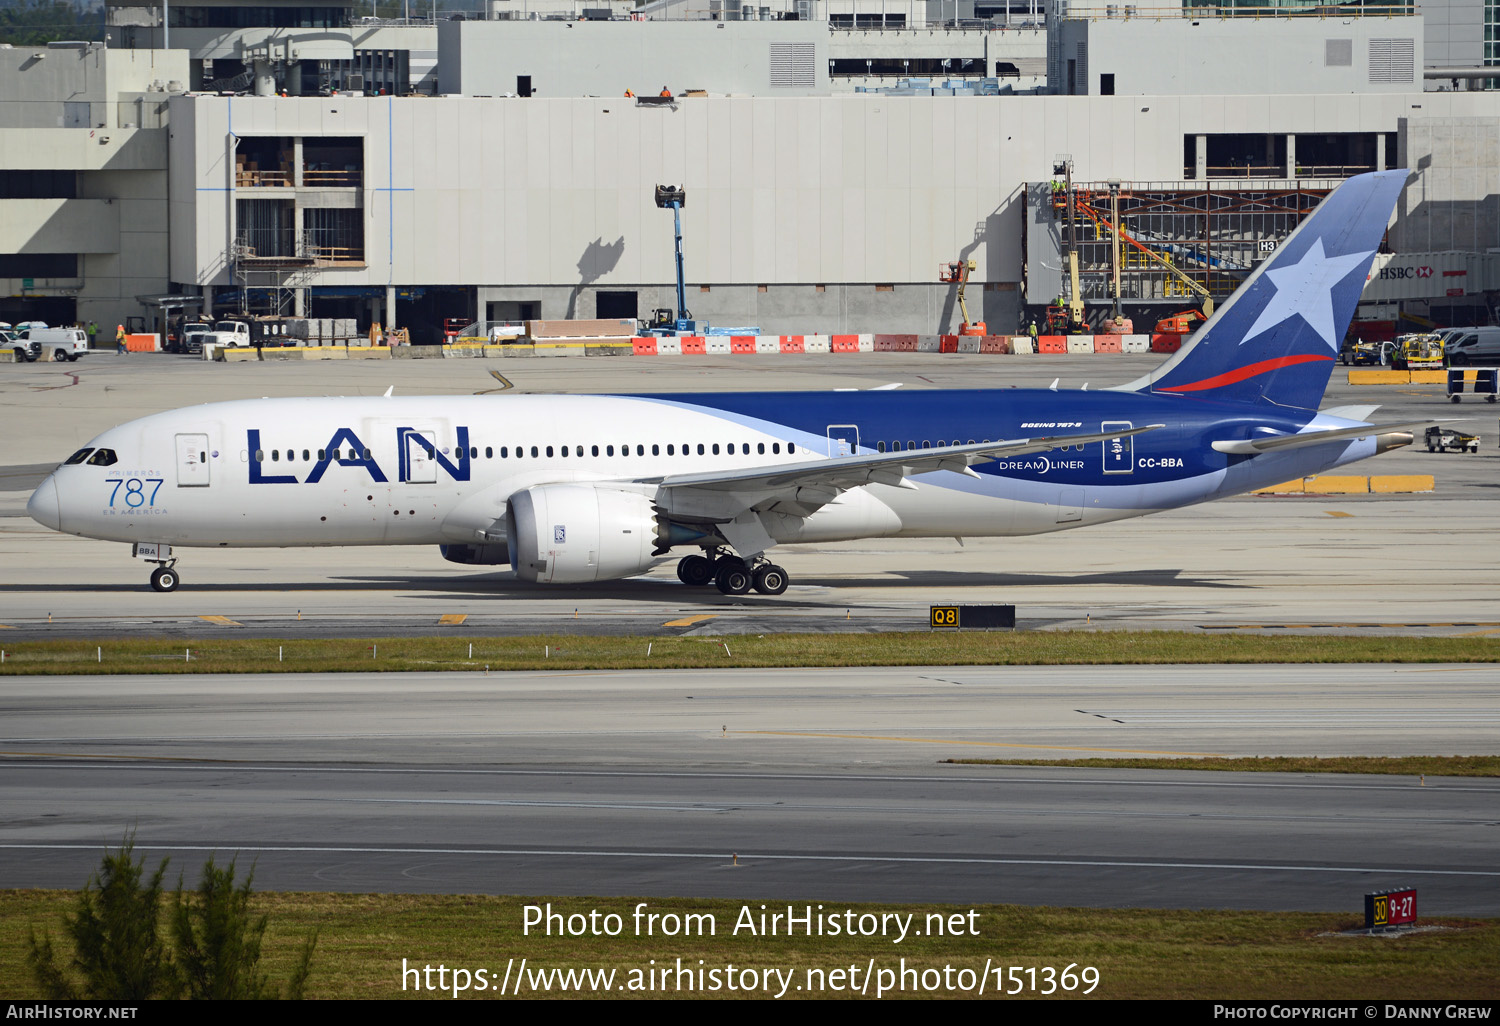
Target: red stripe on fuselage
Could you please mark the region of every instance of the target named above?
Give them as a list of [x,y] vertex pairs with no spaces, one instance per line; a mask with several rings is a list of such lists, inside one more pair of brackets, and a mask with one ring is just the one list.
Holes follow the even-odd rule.
[[1332,362],[1333,357],[1310,354],[1303,354],[1262,361],[1232,370],[1208,379],[1188,384],[1156,389],[1161,392],[1189,392],[1205,390],[1221,387],[1236,383],[1258,375],[1289,366],[1311,362]]

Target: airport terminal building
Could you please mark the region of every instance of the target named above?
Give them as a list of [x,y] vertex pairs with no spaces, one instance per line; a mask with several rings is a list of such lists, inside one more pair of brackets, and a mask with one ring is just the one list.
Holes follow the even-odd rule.
[[[1443,7],[1432,39],[1427,8],[1257,10],[1191,8],[1135,18],[1128,7],[1010,2],[941,17],[935,4],[911,4],[902,19],[818,0],[801,18],[710,16],[658,4],[601,18],[498,18],[391,28],[411,35],[402,78],[378,79],[368,52],[325,57],[300,49],[297,27],[170,34],[169,50],[112,45],[74,50],[111,69],[155,68],[150,75],[108,79],[86,122],[27,126],[65,110],[60,99],[1,100],[0,320],[89,318],[159,317],[161,296],[200,296],[205,310],[296,314],[411,327],[416,341],[437,340],[444,322],[641,316],[674,304],[673,217],[654,203],[655,185],[681,186],[687,305],[700,321],[773,333],[950,332],[961,326],[954,285],[939,280],[942,265],[971,259],[970,316],[1008,332],[1072,289],[1063,247],[1080,254],[1080,292],[1093,316],[1154,312],[1228,294],[1343,177],[1403,165],[1415,171],[1378,266],[1412,267],[1367,291],[1368,317],[1491,318],[1500,238],[1500,108],[1458,4]],[[1123,260],[1099,224],[1112,196],[1126,230],[1173,265]],[[22,82],[59,52],[49,48],[0,50],[0,76]],[[53,176],[27,179],[20,155],[47,142]],[[1064,173],[1080,199],[1069,222],[1051,197]],[[424,44],[437,56],[415,82],[409,69]],[[157,43],[155,29],[137,24],[133,42]],[[197,21],[232,20],[223,1]],[[1111,282],[1112,262],[1123,263],[1119,297]]]

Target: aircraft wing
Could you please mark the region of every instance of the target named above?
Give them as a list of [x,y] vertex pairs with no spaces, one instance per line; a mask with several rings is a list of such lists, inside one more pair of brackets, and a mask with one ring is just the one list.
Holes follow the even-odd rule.
[[639,479],[640,483],[658,485],[657,507],[677,521],[715,526],[742,554],[752,555],[774,544],[758,518],[764,513],[806,517],[851,489],[874,483],[909,488],[908,476],[945,470],[974,475],[972,464],[1139,434],[1165,426],[1156,424],[1119,431],[1006,440],[886,453],[856,455],[719,472],[708,472]]
[[1413,427],[1435,424],[1435,420],[1427,419],[1385,424],[1372,424],[1358,427],[1326,430],[1297,434],[1268,435],[1250,439],[1212,442],[1212,449],[1222,453],[1240,455],[1253,455],[1266,452],[1282,451],[1347,439],[1374,436]]

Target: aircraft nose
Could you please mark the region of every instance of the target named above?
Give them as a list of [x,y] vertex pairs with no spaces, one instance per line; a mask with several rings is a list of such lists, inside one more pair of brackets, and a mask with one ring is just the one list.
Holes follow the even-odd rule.
[[50,474],[36,489],[27,504],[27,512],[36,521],[54,530],[61,530],[60,504],[54,477]]

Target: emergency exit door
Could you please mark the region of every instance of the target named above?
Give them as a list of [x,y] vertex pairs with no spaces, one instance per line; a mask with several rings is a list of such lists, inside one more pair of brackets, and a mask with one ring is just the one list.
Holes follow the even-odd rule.
[[834,458],[856,454],[859,442],[859,431],[857,425],[827,425],[828,455]]

